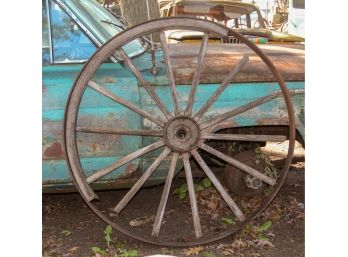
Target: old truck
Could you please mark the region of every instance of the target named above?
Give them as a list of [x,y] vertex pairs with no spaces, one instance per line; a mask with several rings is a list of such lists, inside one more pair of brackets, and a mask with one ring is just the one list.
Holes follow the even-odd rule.
[[[257,43],[263,43],[267,42],[276,44],[285,43],[304,42],[304,38],[293,34],[284,33],[268,27],[265,20],[262,16],[260,9],[255,4],[234,0],[170,0],[159,0],[160,7],[162,17],[196,17],[204,19],[211,20],[231,28],[247,37]],[[188,42],[202,37],[202,33],[185,31],[185,33],[179,30],[168,33],[168,38],[178,42]],[[233,43],[236,39],[232,40],[231,38],[226,39],[222,39],[218,37],[211,37],[210,40],[229,42]]]
[[[126,29],[120,21],[92,0],[42,0],[43,21],[42,46],[43,141],[42,154],[43,161],[42,176],[44,193],[52,193],[78,191],[91,209],[104,221],[122,233],[142,241],[160,245],[183,246],[207,243],[227,236],[237,231],[263,211],[273,199],[284,182],[292,160],[295,140],[304,143],[304,45],[290,44],[257,46],[239,33],[220,24],[196,18],[176,17],[154,20]],[[192,167],[199,169],[218,192],[235,222],[227,228],[219,228],[207,234],[208,223],[202,226],[200,220],[204,206],[198,205],[195,193],[195,178]],[[267,142],[284,142],[288,144],[285,162],[280,169],[270,173],[263,167],[240,159],[227,150],[236,143],[263,145]],[[163,184],[163,194],[158,198],[159,207],[154,209],[155,219],[148,232],[137,230],[121,220],[128,216],[127,209],[132,199],[141,188]],[[172,218],[163,223],[167,201],[171,199],[172,181],[178,173],[185,174],[189,204],[175,211],[186,211],[192,214],[192,224],[179,225],[183,222]],[[203,32],[202,40],[195,44],[168,44],[165,31],[176,29]],[[127,189],[124,196],[110,206],[103,201],[104,195],[98,190]],[[218,159],[220,164],[226,166],[225,178],[239,183],[228,183],[215,173],[215,166],[208,158]],[[239,42],[234,44],[212,43],[208,37],[235,37]],[[171,223],[177,232],[164,236],[159,232]],[[231,169],[239,170],[238,178],[234,174]],[[254,159],[253,152],[249,151],[250,159]],[[216,227],[222,225],[212,220]],[[261,199],[257,205],[254,198]]]

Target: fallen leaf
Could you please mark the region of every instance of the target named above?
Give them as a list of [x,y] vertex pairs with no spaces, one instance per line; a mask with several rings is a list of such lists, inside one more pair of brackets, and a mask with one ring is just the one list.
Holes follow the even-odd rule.
[[72,232],[68,230],[64,230],[60,233],[66,235],[67,236],[71,234]]
[[222,251],[224,252],[222,252],[224,256],[233,256],[231,255],[235,252],[231,249],[229,248],[226,249]]
[[212,213],[211,216],[211,218],[214,220],[218,220],[216,219],[220,216],[216,213]]
[[255,246],[255,243],[253,241],[249,240],[246,241],[248,247],[253,246]]
[[264,238],[260,239],[257,239],[256,242],[256,247],[264,248],[262,247],[267,246],[268,246],[273,248],[274,246],[268,239]]
[[219,250],[224,248],[228,245],[226,244],[221,244],[221,243],[215,247],[217,248],[215,249]]
[[216,210],[218,206],[218,202],[216,201],[210,200],[212,201],[208,201],[207,206],[207,207],[213,211],[215,211]]
[[236,249],[243,248],[247,246],[247,243],[245,242],[240,238],[238,239],[236,239],[232,242],[231,247]]
[[197,255],[204,249],[203,246],[196,246],[198,247],[193,247],[186,250],[185,253],[186,256],[190,256]]
[[269,231],[266,235],[271,237],[275,237],[275,234],[270,232]]
[[304,213],[301,213],[297,215],[296,218],[299,219],[304,219],[305,217]]
[[74,252],[78,250],[80,248],[77,246],[71,248],[70,247],[69,252]]

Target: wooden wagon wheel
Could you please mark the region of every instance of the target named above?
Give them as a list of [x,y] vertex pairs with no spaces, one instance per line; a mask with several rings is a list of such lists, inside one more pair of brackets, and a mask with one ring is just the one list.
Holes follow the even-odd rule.
[[[211,242],[228,236],[240,229],[249,221],[254,218],[266,208],[278,192],[284,181],[290,166],[294,150],[295,136],[295,126],[293,109],[289,93],[281,76],[268,57],[256,46],[240,34],[219,24],[208,21],[192,18],[167,18],[150,21],[131,28],[114,37],[100,48],[88,61],[77,78],[68,99],[65,116],[64,134],[67,159],[73,179],[82,197],[93,211],[103,220],[119,231],[129,236],[148,243],[171,246],[185,246],[201,244]],[[202,65],[210,35],[218,35],[222,37],[232,36],[238,39],[255,52],[270,69],[279,85],[281,91],[258,99],[207,120],[201,119],[204,115],[248,61],[248,56],[244,56],[229,74],[223,79],[221,84],[213,94],[207,97],[207,102],[196,112],[192,111]],[[207,144],[206,140],[219,140],[270,141],[284,140],[283,136],[259,135],[224,134],[211,133],[210,128],[226,120],[278,97],[283,96],[287,110],[289,122],[289,149],[284,167],[277,181],[262,173],[215,149]],[[160,148],[164,149],[126,194],[115,206],[111,206],[116,213],[120,213],[158,167],[165,158],[171,158],[166,180],[154,223],[152,229],[152,233],[148,236],[140,235],[126,228],[116,218],[112,220],[104,214],[92,200],[98,198],[90,184],[95,181],[127,163],[152,151]],[[160,137],[156,142],[127,155],[110,166],[102,169],[89,176],[85,175],[80,162],[76,137],[78,133],[102,133]],[[123,106],[156,124],[161,130],[103,129],[92,127],[77,127],[77,120],[81,99],[87,87]],[[173,106],[173,112],[169,111],[155,91],[125,52],[122,47],[133,40],[154,32],[159,32]],[[258,208],[247,215],[225,189],[201,156],[200,151],[205,151],[229,164],[234,166],[266,183],[271,188],[271,192]],[[180,107],[167,44],[164,31],[174,29],[191,30],[204,32],[201,44],[191,88],[184,108]],[[159,234],[171,185],[178,161],[182,158],[187,182],[194,229],[192,240],[184,241],[177,239],[173,241],[163,240]],[[205,236],[202,230],[191,170],[190,158],[194,159],[210,180],[238,221],[233,227],[210,236]],[[146,111],[108,90],[94,81],[93,76],[104,60],[115,54],[134,75],[146,91],[163,115],[158,117],[151,113]]]

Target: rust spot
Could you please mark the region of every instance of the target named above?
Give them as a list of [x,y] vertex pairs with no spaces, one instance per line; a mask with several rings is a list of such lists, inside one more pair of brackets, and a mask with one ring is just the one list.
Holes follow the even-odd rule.
[[131,163],[125,166],[125,173],[117,179],[119,180],[136,179],[140,178],[141,174],[142,176],[141,170],[140,170],[138,165],[135,165]]
[[116,81],[116,79],[112,77],[104,77],[103,80],[104,83],[115,83]]
[[43,85],[42,86],[42,95],[44,96],[46,94],[47,90],[47,86]]
[[92,144],[91,145],[91,151],[92,153],[96,153],[101,151],[101,148],[99,144],[94,143]]
[[275,118],[269,117],[271,118],[262,118],[257,120],[256,123],[258,125],[289,125],[289,121],[287,117],[281,118]]
[[45,150],[44,154],[46,157],[63,158],[64,156],[64,152],[61,144],[57,142],[56,142],[52,144]]
[[138,167],[135,165],[131,163],[129,164],[125,167],[126,174],[125,174],[127,177],[131,175],[132,175],[133,172],[137,170]]
[[[238,63],[241,57],[240,53],[233,52],[232,47],[228,52],[221,54],[217,51],[212,55],[207,54],[204,61],[205,65],[202,68],[202,72],[200,76],[200,83],[215,83],[219,81],[229,73],[231,68]],[[282,52],[279,56],[272,56],[271,58],[274,64],[282,75],[285,81],[304,81],[304,55],[293,55]],[[275,81],[274,76],[261,59],[250,53],[250,59],[248,63],[233,81],[236,82],[250,82],[271,81]],[[172,60],[173,72],[174,72],[177,84],[190,84],[191,82],[195,67],[192,63],[192,56],[184,55],[180,54],[183,52],[187,53],[189,49],[185,49],[185,51],[176,51],[173,49],[181,46],[173,46],[172,53],[173,57]]]
[[108,120],[109,119],[114,119],[118,117],[115,117],[115,114],[111,112],[110,111],[107,115]]

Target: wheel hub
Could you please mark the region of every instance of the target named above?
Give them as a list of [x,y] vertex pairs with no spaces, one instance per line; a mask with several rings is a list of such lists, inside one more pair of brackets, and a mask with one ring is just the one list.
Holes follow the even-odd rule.
[[196,121],[191,118],[187,116],[177,116],[168,121],[165,127],[164,132],[164,140],[167,146],[174,151],[181,152],[186,152],[191,150],[195,148],[199,142],[200,136],[200,129]]
[[262,184],[262,181],[259,179],[252,176],[248,174],[248,175],[245,176],[245,182],[248,187],[252,189],[256,190],[260,188],[261,188]]

